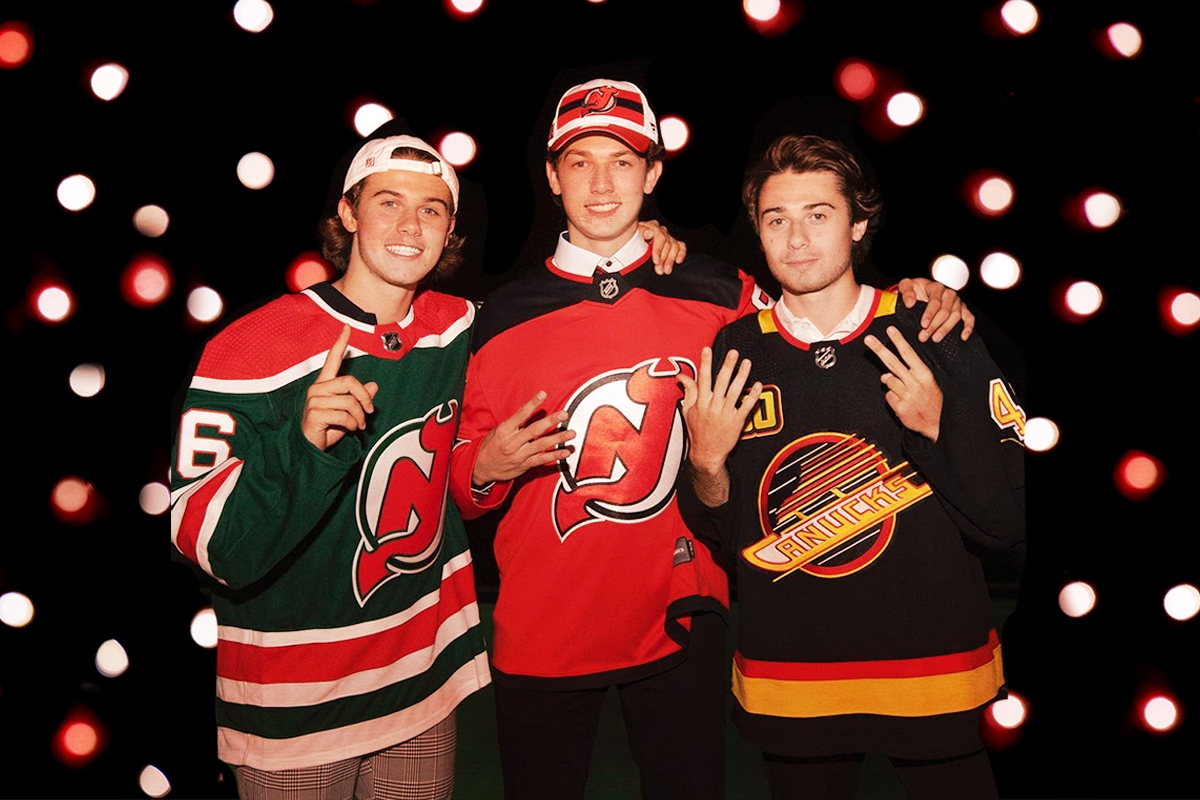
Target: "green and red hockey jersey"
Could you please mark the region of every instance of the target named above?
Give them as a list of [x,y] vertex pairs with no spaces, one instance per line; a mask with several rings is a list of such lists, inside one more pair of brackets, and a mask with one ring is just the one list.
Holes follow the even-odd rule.
[[[461,700],[490,682],[475,592],[472,563],[461,518],[447,496],[447,476],[457,428],[474,306],[464,300],[427,291],[419,292],[405,321],[380,325],[328,283],[279,298],[229,324],[206,345],[186,393],[172,457],[172,542],[216,582],[211,599],[218,624],[216,706],[219,757],[228,763],[272,770],[319,765],[389,747],[424,732],[450,714]],[[299,425],[306,395],[345,324],[353,329],[341,372],[379,386],[366,430],[349,434],[323,453],[306,440]]]
[[[1024,546],[1024,411],[977,336],[964,343],[954,335],[939,343],[917,341],[922,306],[906,310],[893,293],[868,289],[869,310],[859,328],[840,339],[807,343],[792,337],[771,310],[722,329],[714,344],[714,364],[732,348],[753,363],[749,380],[763,383],[763,394],[728,462],[732,481],[730,502],[715,511],[699,504],[687,481],[681,481],[680,506],[692,530],[724,550],[736,566],[739,609],[733,676],[736,724],[746,740],[771,753],[805,757],[864,751],[917,759],[947,757],[980,749],[979,714],[1004,688],[1000,642],[993,627],[988,590],[979,555],[984,551],[1007,553],[1020,563]],[[937,443],[904,428],[889,409],[881,379],[885,367],[862,341],[869,333],[894,350],[885,329],[895,325],[932,371],[944,396]]]
[[[676,508],[674,481],[687,447],[678,375],[694,375],[701,350],[724,324],[771,303],[750,277],[707,257],[692,255],[669,276],[655,275],[647,251],[622,270],[585,278],[560,270],[552,259],[489,296],[483,304],[472,344],[459,446],[455,449],[451,493],[468,517],[510,501],[498,525],[494,546],[500,577],[492,655],[497,682],[546,688],[580,688],[618,683],[658,672],[683,658],[691,615],[704,610],[725,613],[728,605],[728,580],[706,547],[693,541]],[[470,477],[483,436],[541,390],[548,394],[542,408],[571,414],[565,426],[576,432],[571,456],[557,465],[531,470],[510,484],[499,483],[485,499],[471,493]]]

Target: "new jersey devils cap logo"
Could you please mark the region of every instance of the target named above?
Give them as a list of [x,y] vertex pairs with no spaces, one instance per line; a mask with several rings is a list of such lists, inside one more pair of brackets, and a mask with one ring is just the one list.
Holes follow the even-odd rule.
[[618,94],[617,89],[611,86],[602,86],[590,90],[585,96],[581,105],[581,115],[585,115],[597,113],[606,113],[615,108]]
[[653,517],[669,504],[674,495],[675,480],[686,449],[685,428],[679,406],[684,393],[677,379],[682,374],[695,379],[695,364],[680,357],[647,360],[627,369],[608,372],[594,378],[578,389],[567,404],[567,427],[577,432],[577,446],[570,456],[560,463],[560,479],[554,495],[553,510],[556,529],[562,541],[582,526],[595,521],[634,522]]

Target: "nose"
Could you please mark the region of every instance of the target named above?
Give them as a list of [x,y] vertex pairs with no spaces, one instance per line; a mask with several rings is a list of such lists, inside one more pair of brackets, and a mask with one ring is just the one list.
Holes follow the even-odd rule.
[[413,233],[419,232],[420,228],[420,221],[417,208],[408,208],[401,211],[397,218],[396,224],[399,231]]
[[591,182],[591,191],[594,193],[607,193],[613,191],[613,183],[607,166],[599,165],[593,172]]
[[809,239],[803,225],[794,224],[790,226],[788,238],[788,247],[794,249],[800,249],[808,246]]

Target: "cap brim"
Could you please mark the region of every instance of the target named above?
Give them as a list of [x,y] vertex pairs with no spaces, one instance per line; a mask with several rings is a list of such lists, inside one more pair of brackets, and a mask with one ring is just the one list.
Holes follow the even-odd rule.
[[548,150],[553,153],[559,152],[573,141],[589,135],[604,135],[617,139],[630,147],[640,155],[646,155],[653,142],[646,136],[623,127],[614,125],[604,125],[572,130],[559,136],[549,144]]

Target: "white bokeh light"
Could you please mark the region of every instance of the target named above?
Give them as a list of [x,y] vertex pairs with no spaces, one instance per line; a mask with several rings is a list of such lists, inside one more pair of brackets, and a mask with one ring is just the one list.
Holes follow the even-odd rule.
[[37,295],[36,302],[37,312],[48,321],[60,321],[69,316],[73,309],[73,303],[70,294],[60,287],[52,286],[44,289]]
[[134,225],[138,232],[150,238],[156,238],[165,234],[169,225],[169,216],[163,208],[157,205],[150,204],[140,207],[135,213],[133,219]]
[[970,274],[969,267],[962,259],[950,254],[942,254],[933,260],[930,270],[933,279],[952,289],[960,290],[967,284]]
[[1176,724],[1178,717],[1178,709],[1175,703],[1170,699],[1160,695],[1152,698],[1146,703],[1143,709],[1143,718],[1147,725],[1156,731],[1165,731],[1171,729]]
[[1086,317],[1094,314],[1103,306],[1104,296],[1100,287],[1089,281],[1076,281],[1070,285],[1066,291],[1064,300],[1068,309],[1077,315]]
[[1002,7],[1000,13],[1004,24],[1013,34],[1022,35],[1030,33],[1037,27],[1039,20],[1039,13],[1036,7],[1027,0],[1008,0]]
[[762,22],[768,21],[775,18],[780,11],[781,5],[780,0],[743,0],[743,9],[745,14],[752,19]]
[[93,93],[99,98],[106,101],[111,101],[120,95],[126,87],[129,75],[124,67],[116,63],[107,63],[94,70],[91,76],[90,83]]
[[75,174],[63,179],[57,187],[57,197],[60,204],[66,209],[72,211],[78,211],[88,207],[94,201],[96,193],[95,183],[87,176],[82,174]]
[[256,33],[263,31],[273,22],[273,10],[269,3],[264,0],[238,0],[234,6],[233,12],[236,23],[243,29],[249,32]]
[[1028,449],[1037,452],[1045,452],[1056,446],[1059,440],[1060,432],[1058,426],[1054,421],[1044,417],[1033,417],[1027,420],[1025,431],[1025,444]]
[[463,132],[453,132],[444,136],[439,145],[438,150],[449,163],[457,168],[472,162],[476,156],[477,148],[475,141],[471,136]]
[[103,676],[111,678],[120,676],[128,669],[129,663],[128,655],[120,643],[113,639],[109,639],[102,643],[98,649],[95,658],[95,665],[97,670]]
[[8,592],[0,596],[0,622],[14,628],[20,628],[29,624],[34,616],[34,607],[32,601],[25,595],[19,592]]
[[149,797],[156,798],[161,798],[167,795],[171,790],[171,784],[163,772],[158,768],[152,765],[146,765],[139,774],[138,781],[139,788]]
[[1121,22],[1111,25],[1107,30],[1107,36],[1110,43],[1119,54],[1127,58],[1133,58],[1140,53],[1143,43],[1141,32],[1132,24]]
[[216,648],[217,640],[217,624],[215,614],[211,608],[204,608],[197,612],[193,618],[190,628],[190,636],[196,644],[207,649]]
[[997,701],[990,706],[992,716],[996,723],[1005,729],[1013,729],[1019,726],[1025,721],[1027,713],[1026,705],[1021,697],[1010,691],[1007,698]]
[[1084,212],[1089,224],[1096,228],[1106,228],[1118,221],[1122,212],[1122,207],[1118,198],[1111,194],[1104,192],[1094,192],[1087,197],[1084,202]]
[[994,176],[982,182],[977,191],[977,201],[980,207],[988,212],[997,213],[1002,213],[1008,210],[1014,200],[1014,191],[1011,183],[1002,177]]
[[368,102],[361,105],[355,110],[353,121],[354,128],[360,136],[366,137],[373,132],[380,126],[394,118],[392,110],[378,103]]
[[1170,315],[1180,324],[1186,326],[1194,325],[1200,321],[1200,295],[1190,292],[1179,292],[1170,303]]
[[243,156],[239,161],[237,167],[237,175],[242,184],[248,188],[258,190],[266,187],[272,182],[274,175],[274,165],[270,158],[261,152],[251,152]]
[[149,515],[161,515],[170,509],[170,493],[168,487],[161,483],[153,482],[145,485],[139,492],[139,505],[143,512]]
[[690,137],[690,129],[686,122],[678,116],[668,116],[660,121],[660,130],[664,147],[667,151],[675,152],[683,148],[687,143]]
[[892,96],[887,103],[887,116],[895,124],[902,127],[912,126],[922,118],[924,111],[923,101],[916,95],[909,92],[901,92]]
[[189,314],[196,320],[200,322],[210,322],[218,318],[223,311],[223,300],[217,292],[209,287],[202,286],[194,289],[189,293],[187,304]]
[[1173,587],[1165,593],[1163,603],[1164,609],[1169,616],[1175,620],[1184,621],[1194,618],[1200,611],[1200,590],[1195,586],[1188,584],[1181,584]]
[[1067,615],[1074,618],[1078,618],[1086,615],[1094,609],[1096,602],[1096,594],[1094,590],[1088,583],[1081,581],[1075,581],[1064,586],[1060,592],[1058,598],[1060,609]]
[[70,388],[78,397],[93,397],[103,389],[105,380],[105,372],[101,365],[93,363],[86,363],[76,366],[71,372],[68,380]]
[[1019,262],[1011,255],[1001,252],[996,252],[988,255],[982,260],[980,267],[980,278],[989,286],[996,289],[1007,289],[1017,284],[1021,276],[1021,267]]
[[478,11],[483,6],[483,0],[451,0],[452,4],[457,11],[464,14],[472,14]]

